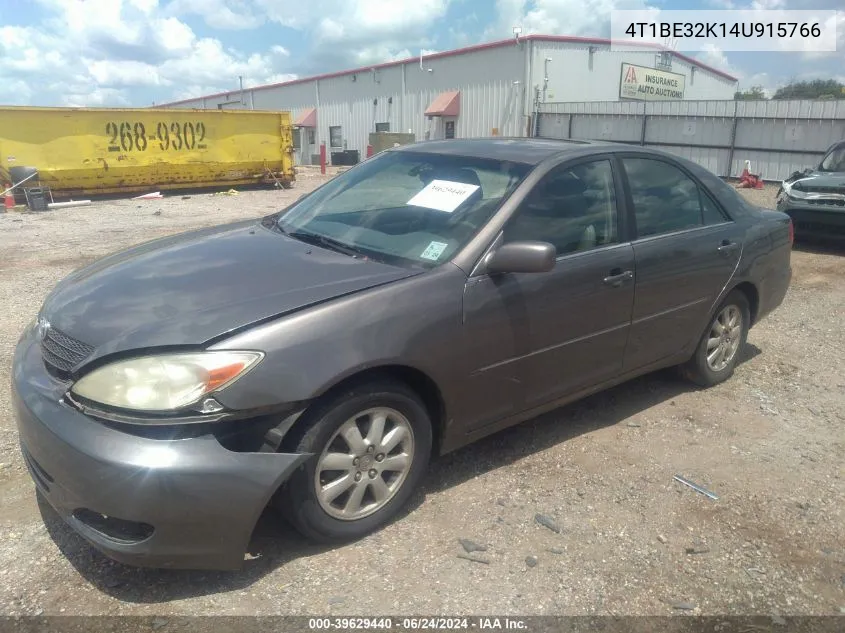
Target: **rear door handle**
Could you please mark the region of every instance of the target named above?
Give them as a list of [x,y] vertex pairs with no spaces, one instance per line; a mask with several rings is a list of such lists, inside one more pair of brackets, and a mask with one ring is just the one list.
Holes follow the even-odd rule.
[[619,287],[629,280],[633,279],[633,271],[622,271],[618,268],[610,271],[610,275],[603,279],[604,283],[613,287]]
[[723,240],[721,244],[718,248],[719,252],[724,255],[728,255],[738,249],[739,244],[735,242],[731,242],[727,240]]

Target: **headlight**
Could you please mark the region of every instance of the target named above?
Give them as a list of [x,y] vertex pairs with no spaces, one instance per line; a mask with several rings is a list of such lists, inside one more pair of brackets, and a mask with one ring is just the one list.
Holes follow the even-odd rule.
[[784,181],[781,185],[781,189],[778,196],[784,195],[791,198],[801,198],[801,192],[793,190],[793,184]]
[[263,353],[247,351],[212,351],[208,352],[165,354],[118,361],[99,368],[84,376],[72,386],[71,391],[75,394],[95,402],[120,408],[144,411],[168,411],[182,408],[195,402],[206,394],[229,385],[243,375],[263,358]]

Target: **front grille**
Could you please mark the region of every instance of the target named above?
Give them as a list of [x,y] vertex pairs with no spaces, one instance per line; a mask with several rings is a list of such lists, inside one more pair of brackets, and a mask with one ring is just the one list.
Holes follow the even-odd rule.
[[60,372],[68,372],[75,366],[84,360],[93,352],[94,348],[63,333],[53,328],[48,328],[44,337],[41,342],[41,350],[45,363]]
[[845,199],[809,199],[805,201],[811,205],[834,206],[841,207],[845,207]]
[[793,188],[797,190],[810,193],[831,194],[845,194],[845,188],[842,187],[832,186],[810,185],[803,183],[797,183]]

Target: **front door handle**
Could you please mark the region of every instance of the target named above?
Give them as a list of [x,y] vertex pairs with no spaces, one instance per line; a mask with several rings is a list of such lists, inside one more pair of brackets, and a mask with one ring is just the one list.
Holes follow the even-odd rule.
[[633,271],[628,270],[626,271],[617,268],[610,271],[610,275],[603,279],[604,283],[613,287],[620,287],[627,281],[633,279]]
[[739,245],[737,242],[731,242],[727,240],[723,240],[721,244],[718,248],[718,250],[721,254],[726,255],[733,253],[734,251],[738,249]]

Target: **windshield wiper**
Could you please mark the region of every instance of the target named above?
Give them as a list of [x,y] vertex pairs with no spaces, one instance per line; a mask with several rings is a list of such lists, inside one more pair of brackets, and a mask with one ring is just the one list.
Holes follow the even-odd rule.
[[359,257],[363,256],[362,251],[350,245],[335,239],[319,234],[302,231],[297,231],[289,232],[279,228],[288,236],[303,242],[319,246],[353,257]]

